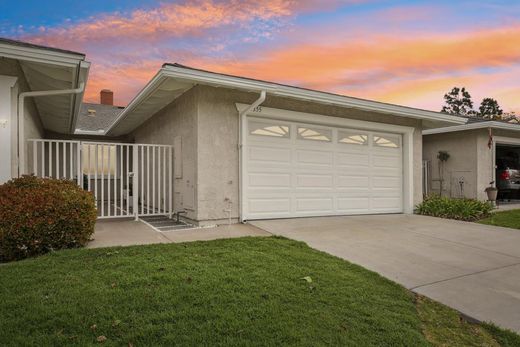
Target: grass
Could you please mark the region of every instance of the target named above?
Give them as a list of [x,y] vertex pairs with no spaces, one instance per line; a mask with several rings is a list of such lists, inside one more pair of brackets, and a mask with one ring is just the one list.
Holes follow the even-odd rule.
[[479,223],[497,226],[507,227],[509,228],[520,229],[520,210],[516,209],[518,210],[513,210],[497,212],[491,215],[490,217],[480,220]]
[[302,243],[280,238],[247,238],[178,244],[167,244],[118,248],[68,250],[0,266],[0,346],[90,345],[94,344],[135,346],[206,345],[224,346],[281,345],[306,346],[334,345],[353,346],[423,346],[440,345],[511,346],[520,344],[520,336],[491,326],[472,324],[462,320],[455,311],[425,298],[415,295],[398,285],[356,265],[314,250]]

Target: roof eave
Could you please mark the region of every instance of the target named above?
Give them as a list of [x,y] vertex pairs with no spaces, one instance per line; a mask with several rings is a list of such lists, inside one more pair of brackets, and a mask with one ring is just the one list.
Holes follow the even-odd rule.
[[453,124],[465,124],[467,120],[462,117],[425,110],[418,109],[402,106],[383,103],[375,101],[353,98],[346,96],[338,95],[294,87],[281,85],[274,83],[254,80],[191,69],[177,67],[170,65],[164,65],[160,72],[169,77],[194,80],[200,83],[211,84],[228,87],[253,91],[260,91],[265,90],[268,94],[301,99],[330,104],[350,108],[358,108],[371,111],[427,120],[446,122]]
[[349,108],[355,108],[370,111],[429,121],[439,126],[466,124],[467,119],[461,117],[425,110],[354,98],[317,91],[282,85],[274,83],[215,73],[165,64],[140,92],[136,96],[125,109],[108,130],[106,134],[111,134],[113,130],[139,103],[143,101],[164,78],[175,78],[196,83],[244,90],[257,92],[264,91],[271,95],[298,99]]
[[[79,111],[83,100],[85,89],[81,93],[76,95],[72,95],[74,104],[73,109],[72,117],[69,128],[69,133],[74,135],[79,115]],[[80,61],[78,71],[76,82],[76,88],[83,82],[86,87],[90,68],[90,62],[84,61]]]
[[478,129],[488,129],[486,128],[498,129],[514,131],[520,131],[520,124],[511,124],[502,122],[492,121],[487,122],[471,123],[457,126],[453,126],[440,128],[427,130],[423,131],[423,135],[432,135],[446,133],[461,131],[473,130]]

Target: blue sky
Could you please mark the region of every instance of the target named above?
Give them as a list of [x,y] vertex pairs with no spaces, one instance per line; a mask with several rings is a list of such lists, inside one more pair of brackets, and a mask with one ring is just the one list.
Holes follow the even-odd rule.
[[293,84],[366,98],[437,110],[442,106],[442,94],[456,85],[465,86],[472,94],[477,105],[483,97],[495,97],[506,111],[520,111],[520,1],[503,1],[321,0],[268,0],[261,2],[249,0],[145,1],[127,0],[106,1],[94,0],[81,2],[60,0],[42,2],[30,1],[5,1],[0,4],[0,35],[7,37],[84,52],[93,65],[86,99],[96,100],[99,89],[110,88],[115,91],[117,103],[126,104],[164,62],[176,62],[212,70]]

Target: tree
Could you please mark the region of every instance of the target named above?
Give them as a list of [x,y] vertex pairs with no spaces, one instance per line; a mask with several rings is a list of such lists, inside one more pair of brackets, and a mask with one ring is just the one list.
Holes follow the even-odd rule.
[[503,111],[496,100],[492,98],[484,98],[481,103],[480,107],[479,108],[479,116],[488,119],[498,119],[498,120],[502,119]]
[[469,116],[477,115],[473,108],[473,102],[469,93],[465,88],[454,87],[450,92],[444,95],[445,104],[442,108],[441,112],[458,115]]

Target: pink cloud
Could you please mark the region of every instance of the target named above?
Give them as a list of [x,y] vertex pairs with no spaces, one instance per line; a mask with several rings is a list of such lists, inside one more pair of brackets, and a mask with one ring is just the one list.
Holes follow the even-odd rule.
[[[438,109],[444,92],[454,85],[476,86],[477,93],[484,93],[486,80],[495,78],[496,73],[481,74],[478,69],[490,67],[504,69],[517,64],[520,59],[520,25],[514,24],[500,28],[443,34],[408,33],[404,35],[367,31],[360,21],[355,23],[352,28],[340,22],[316,28],[289,27],[284,31],[282,22],[291,20],[296,14],[333,8],[337,6],[362,1],[315,1],[269,0],[260,4],[251,0],[199,0],[195,2],[166,3],[150,10],[137,10],[128,14],[109,14],[56,28],[47,28],[42,32],[26,38],[30,41],[85,51],[89,60],[93,62],[86,100],[97,101],[99,89],[108,88],[114,89],[117,103],[124,104],[130,100],[165,62],[178,62],[214,71],[293,84],[368,98]],[[426,14],[435,11],[435,7],[409,6],[372,13],[373,18],[396,24],[409,21],[410,16],[427,20]],[[508,82],[508,92],[494,93],[504,98],[507,107],[520,109],[520,101],[513,96],[517,88]],[[247,32],[238,38],[245,49],[229,50],[229,35]],[[194,45],[187,48],[178,43],[182,39]],[[259,38],[267,40],[259,43]],[[498,88],[498,84],[488,83]]]
[[[166,37],[170,38],[202,35],[208,30],[232,24],[244,24],[256,19],[265,21],[288,17],[299,11],[307,11],[317,8],[319,2],[307,0],[303,1],[287,0],[269,0],[260,2],[251,0],[197,0],[183,3],[164,3],[156,8],[149,10],[138,9],[127,15],[119,14],[105,14],[77,23],[55,28],[46,28],[38,35],[28,37],[32,42],[39,43],[62,45],[66,42],[76,45],[107,42],[112,43],[130,40],[157,40]],[[338,5],[340,1],[327,0],[323,2],[323,6],[329,7]]]

